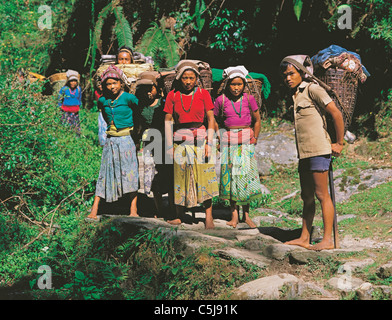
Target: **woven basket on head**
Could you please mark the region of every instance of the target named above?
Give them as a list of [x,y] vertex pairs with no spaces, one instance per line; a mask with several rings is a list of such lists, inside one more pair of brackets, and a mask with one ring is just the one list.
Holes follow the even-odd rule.
[[[344,121],[345,128],[345,132],[351,124],[357,98],[358,80],[353,74],[342,69],[329,68],[323,73],[317,77],[331,87],[334,92],[338,97],[332,94],[331,97],[339,109],[342,113]],[[331,119],[327,118],[328,124],[328,131],[330,135],[333,142],[337,141],[335,133],[333,129],[334,127]]]
[[55,82],[67,80],[67,77],[65,72],[61,73],[57,73],[50,76],[48,78],[51,84],[54,84]]

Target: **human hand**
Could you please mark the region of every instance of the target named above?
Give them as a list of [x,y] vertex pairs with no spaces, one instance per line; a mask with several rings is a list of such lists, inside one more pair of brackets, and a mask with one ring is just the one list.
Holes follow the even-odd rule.
[[332,151],[332,155],[336,157],[340,156],[341,153],[343,149],[343,144],[337,143],[333,143],[331,146]]

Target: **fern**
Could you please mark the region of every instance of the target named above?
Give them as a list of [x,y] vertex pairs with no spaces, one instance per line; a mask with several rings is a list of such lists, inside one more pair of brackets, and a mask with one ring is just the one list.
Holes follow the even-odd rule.
[[117,38],[118,44],[119,47],[124,46],[124,45],[132,49],[133,49],[133,40],[132,31],[130,26],[129,23],[124,15],[122,6],[117,6],[113,8],[113,9],[116,19],[115,33]]
[[97,21],[96,21],[94,30],[93,34],[94,38],[94,42],[93,43],[96,49],[98,49],[101,55],[103,54],[102,47],[102,42],[101,38],[102,30],[104,23],[106,19],[111,13],[113,9],[113,5],[114,4],[110,3],[104,7],[100,12],[98,15]]
[[161,18],[160,25],[154,22],[150,28],[146,30],[137,48],[137,50],[146,55],[152,56],[159,66],[163,66],[172,67],[177,64],[180,59],[179,51],[177,42],[175,41],[175,37],[170,30],[165,28],[165,18]]

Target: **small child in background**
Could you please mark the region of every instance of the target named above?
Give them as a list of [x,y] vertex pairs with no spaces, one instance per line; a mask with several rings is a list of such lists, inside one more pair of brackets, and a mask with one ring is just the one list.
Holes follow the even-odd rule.
[[63,123],[70,125],[74,129],[79,137],[81,132],[80,125],[79,112],[82,101],[82,91],[79,85],[79,72],[72,70],[66,71],[67,81],[65,85],[60,89],[58,99],[58,106],[62,109],[63,113],[61,117]]

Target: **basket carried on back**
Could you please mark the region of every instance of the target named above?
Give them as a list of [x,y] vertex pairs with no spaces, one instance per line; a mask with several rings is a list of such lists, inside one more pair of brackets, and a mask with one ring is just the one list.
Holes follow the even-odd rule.
[[[342,113],[346,132],[351,123],[355,107],[357,97],[358,81],[357,77],[352,73],[342,69],[336,68],[327,68],[322,74],[318,75],[319,79],[326,83],[333,91],[337,96],[337,98],[333,93],[331,96],[336,105]],[[333,129],[334,127],[331,119],[327,118],[328,131],[330,135],[333,142],[337,141],[335,133]]]
[[[198,86],[210,92],[208,93],[211,93],[212,89],[212,72],[208,63],[202,61],[196,60],[189,60],[195,63],[198,67],[200,75],[200,77],[197,86]],[[167,95],[170,91],[174,89],[174,88],[176,73],[174,70],[170,71],[161,73],[162,75],[164,86],[164,94]]]
[[[122,70],[124,74],[124,79],[123,79],[130,93],[134,94],[136,90],[136,81],[140,73],[147,71],[153,71],[153,65],[149,63],[146,63],[142,64],[116,64],[116,66]],[[102,64],[98,69],[96,73],[97,78],[99,79],[110,65],[111,64]]]
[[[260,113],[263,102],[262,97],[263,82],[259,79],[247,78],[247,83],[244,89],[244,92],[249,94],[253,96],[255,99],[257,103]],[[224,79],[221,83],[217,93],[218,96],[224,93],[227,83]]]

